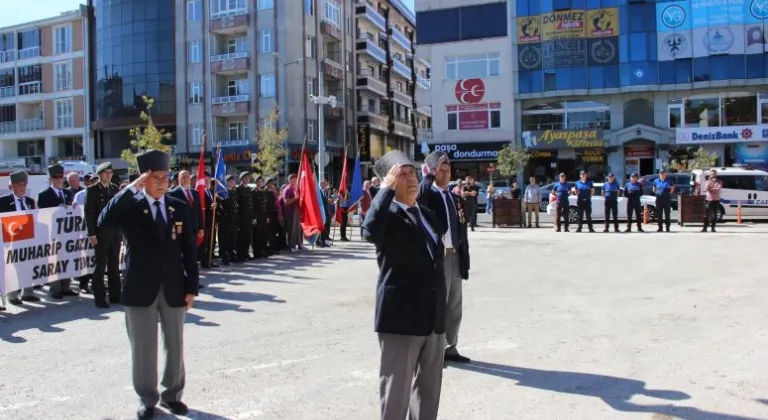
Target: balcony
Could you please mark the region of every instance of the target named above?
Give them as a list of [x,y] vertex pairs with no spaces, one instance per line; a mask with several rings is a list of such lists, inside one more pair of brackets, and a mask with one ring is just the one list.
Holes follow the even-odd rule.
[[326,17],[321,22],[321,33],[337,41],[343,41],[343,33],[341,28],[333,22],[329,21]]
[[15,133],[17,130],[17,123],[16,121],[13,121],[9,122],[0,122],[0,134],[8,134]]
[[38,81],[36,82],[30,82],[19,84],[19,96],[32,95],[42,93],[42,82]]
[[424,141],[431,141],[433,138],[433,132],[432,128],[420,128],[417,130],[417,134],[418,138],[417,139],[419,142]]
[[366,40],[364,41],[357,41],[356,46],[356,50],[359,52],[364,52],[382,64],[386,64],[386,54],[385,50],[378,46],[374,41],[370,40]]
[[391,92],[390,98],[399,103],[408,107],[410,107],[413,105],[413,101],[412,97],[405,92],[394,89]]
[[405,34],[393,27],[391,30],[391,36],[395,41],[398,44],[406,50],[406,51],[411,52],[412,50],[412,45],[411,41],[407,38]]
[[330,78],[338,80],[342,80],[344,75],[344,68],[342,64],[342,53],[339,51],[331,51],[323,58],[322,67],[323,73]]
[[213,97],[211,103],[212,103],[211,112],[213,116],[222,117],[248,115],[250,108],[250,95],[245,94],[239,95],[219,97]]
[[0,51],[0,63],[2,63],[16,61],[16,55],[17,51],[15,50],[8,50],[4,51]]
[[364,16],[375,26],[381,30],[386,32],[386,20],[383,15],[376,10],[377,9],[364,1],[358,1],[358,5],[355,10],[355,14],[359,17]]
[[246,146],[250,144],[251,143],[249,140],[245,139],[231,139],[227,140],[221,140],[215,144],[217,145],[215,146],[222,147],[229,147]]
[[247,73],[249,64],[249,53],[245,51],[243,52],[236,52],[232,53],[215,55],[211,56],[211,72],[220,75],[229,75]]
[[[357,123],[368,123],[372,126],[382,131],[386,131],[388,122],[388,114],[385,109],[376,110],[376,108],[363,105],[358,107],[358,113]],[[384,103],[382,106],[386,106]]]
[[23,49],[18,51],[18,60],[28,59],[33,58],[40,57],[40,48],[39,46],[37,47],[32,47]]
[[247,10],[243,9],[215,14],[211,16],[210,23],[210,31],[219,34],[230,34],[247,31],[249,24]]
[[393,117],[394,123],[394,133],[401,136],[409,138],[413,138],[413,128],[410,121],[404,118],[397,116]]
[[40,131],[44,129],[44,120],[41,118],[36,118],[34,119],[27,119],[19,121],[19,132],[27,132]]
[[383,78],[376,74],[371,72],[367,69],[363,69],[358,71],[356,86],[359,88],[366,88],[382,96],[386,96],[387,92],[386,87],[386,83]]
[[412,71],[408,66],[397,59],[392,59],[392,67],[396,73],[400,75],[409,81],[411,80],[412,76]]
[[332,96],[336,97],[337,107],[335,108],[327,105],[323,106],[323,111],[325,119],[338,120],[343,119],[344,113],[344,100],[345,94],[343,90],[335,90],[333,91],[327,92],[327,96]]
[[427,79],[420,76],[417,76],[416,81],[416,85],[418,90],[430,90],[431,88],[431,79]]
[[4,87],[0,87],[0,98],[4,98],[15,97],[16,95],[16,87],[14,86],[8,86]]

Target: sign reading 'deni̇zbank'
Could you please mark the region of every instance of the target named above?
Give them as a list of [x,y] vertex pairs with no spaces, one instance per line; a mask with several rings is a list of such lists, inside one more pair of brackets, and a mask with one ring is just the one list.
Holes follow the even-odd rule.
[[684,128],[676,128],[676,144],[730,143],[755,142],[763,142],[768,141],[768,125],[750,125],[746,126],[720,127]]

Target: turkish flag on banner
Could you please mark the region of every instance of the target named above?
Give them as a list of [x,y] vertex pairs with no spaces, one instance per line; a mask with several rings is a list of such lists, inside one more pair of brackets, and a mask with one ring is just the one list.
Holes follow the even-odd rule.
[[7,243],[35,238],[35,225],[34,216],[31,214],[21,214],[1,218],[0,222],[2,225],[2,232],[3,242]]

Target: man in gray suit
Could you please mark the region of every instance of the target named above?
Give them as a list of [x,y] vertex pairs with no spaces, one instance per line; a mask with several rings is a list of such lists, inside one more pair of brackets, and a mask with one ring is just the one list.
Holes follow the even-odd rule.
[[[189,411],[181,399],[185,383],[183,352],[183,329],[186,310],[190,309],[198,292],[199,274],[196,255],[196,224],[191,210],[183,201],[167,195],[170,156],[158,150],[150,150],[136,157],[141,175],[127,187],[115,195],[101,212],[98,222],[100,228],[121,230],[128,244],[126,272],[120,302],[125,308],[127,333],[131,344],[133,386],[141,401],[137,414],[139,420],[153,418],[156,403],[176,415],[184,415]],[[158,317],[162,332],[166,355],[166,363],[161,383],[165,390],[159,395],[157,388]]]
[[416,201],[419,185],[414,165],[401,151],[390,151],[375,163],[375,171],[383,182],[361,227],[363,238],[375,244],[380,273],[378,278],[375,314],[375,327],[381,348],[380,377],[381,419],[386,420],[433,420],[437,418],[441,388],[445,339],[446,286],[443,270],[444,247],[440,238],[446,231],[428,208],[420,206]]

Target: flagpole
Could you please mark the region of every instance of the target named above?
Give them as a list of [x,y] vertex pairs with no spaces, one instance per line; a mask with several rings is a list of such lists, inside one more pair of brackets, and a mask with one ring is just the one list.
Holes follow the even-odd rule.
[[[214,184],[213,198],[212,210],[211,231],[211,237],[209,241],[209,257],[207,261],[212,264],[213,260],[213,246],[215,237],[216,229],[216,213],[217,195],[218,197],[217,191],[216,184]],[[216,169],[214,169],[214,183],[216,182],[216,175],[215,170],[218,169],[218,161],[220,157],[220,146],[217,146],[216,161]]]

